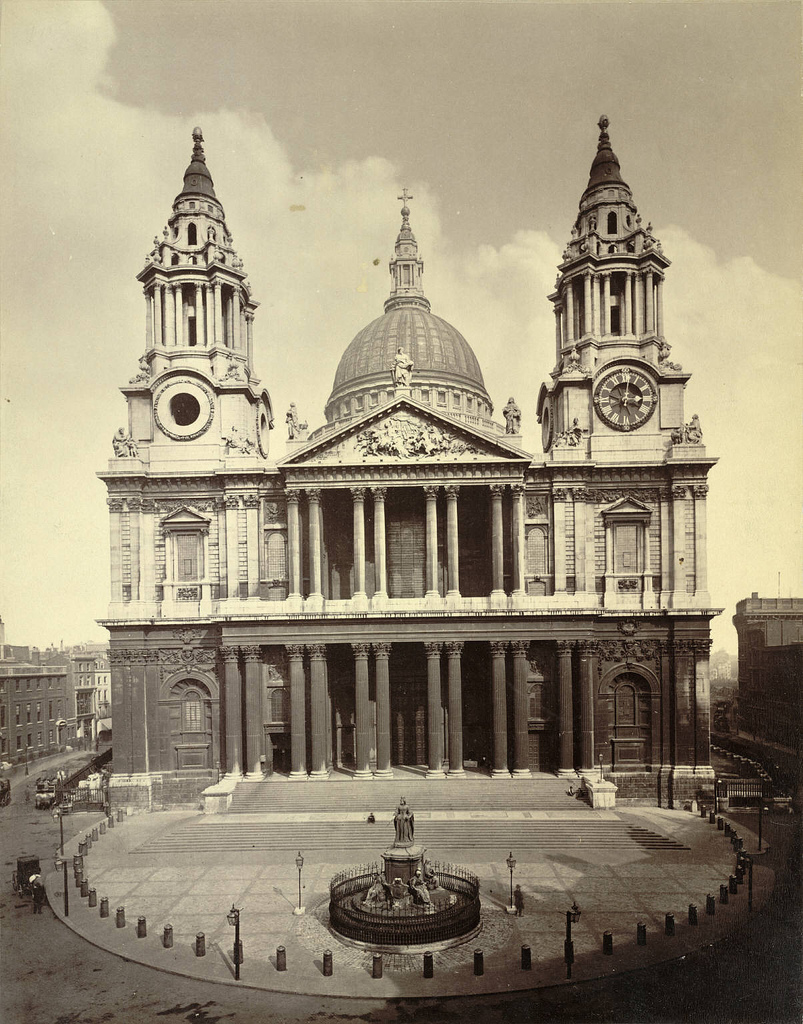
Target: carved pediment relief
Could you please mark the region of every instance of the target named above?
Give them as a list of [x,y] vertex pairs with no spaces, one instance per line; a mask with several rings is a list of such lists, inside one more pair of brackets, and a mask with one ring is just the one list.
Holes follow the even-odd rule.
[[466,462],[488,459],[511,461],[522,459],[521,454],[511,450],[503,443],[497,443],[452,420],[421,411],[411,403],[400,402],[383,415],[367,417],[346,431],[340,432],[288,460],[294,465],[339,464],[358,465],[368,463],[462,461]]
[[184,528],[191,527],[203,529],[208,529],[210,523],[210,519],[200,514],[187,506],[183,506],[164,518],[162,521],[163,528]]
[[605,516],[609,515],[614,516],[651,515],[651,509],[646,505],[640,501],[630,496],[625,496],[616,501],[608,507],[601,510],[601,514]]

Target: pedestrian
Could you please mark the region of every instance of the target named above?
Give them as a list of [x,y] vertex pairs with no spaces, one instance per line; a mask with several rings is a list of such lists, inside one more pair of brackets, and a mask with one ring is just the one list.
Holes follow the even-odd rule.
[[41,880],[41,875],[31,875],[30,881],[33,898],[33,914],[42,914],[42,906],[45,900],[45,888]]
[[367,819],[367,823],[374,824],[376,820],[374,814],[371,810],[368,815]]
[[516,916],[522,916],[524,907],[524,897],[520,885],[516,885],[514,893],[514,904],[516,911]]

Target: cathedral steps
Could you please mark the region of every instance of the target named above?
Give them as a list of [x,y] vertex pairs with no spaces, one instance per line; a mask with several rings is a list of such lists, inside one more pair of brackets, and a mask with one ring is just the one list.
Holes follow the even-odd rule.
[[492,780],[486,777],[461,780],[430,781],[408,777],[385,781],[355,781],[349,778],[333,779],[320,783],[300,783],[270,780],[255,783],[243,782],[236,787],[228,814],[255,814],[281,811],[290,812],[361,812],[390,810],[398,804],[400,796],[404,795],[413,811],[456,811],[517,809],[579,811],[589,810],[588,805],[568,795],[569,781],[552,777],[540,777],[530,780]]
[[[446,850],[487,850],[512,849],[537,851],[582,849],[587,852],[604,850],[681,851],[689,848],[678,841],[627,821],[586,816],[580,819],[565,818],[546,820],[416,820],[415,841],[442,856]],[[392,844],[394,835],[391,822],[369,824],[359,821],[300,821],[296,815],[287,815],[264,821],[242,818],[235,821],[223,815],[196,819],[151,840],[135,852],[146,854],[192,854],[289,850],[376,850],[377,854]]]

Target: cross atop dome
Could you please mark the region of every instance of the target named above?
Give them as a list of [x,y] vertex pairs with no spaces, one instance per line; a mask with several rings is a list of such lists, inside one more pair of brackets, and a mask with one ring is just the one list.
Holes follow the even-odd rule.
[[424,295],[421,280],[423,272],[423,261],[419,256],[417,242],[411,229],[409,220],[410,212],[408,202],[414,198],[405,185],[398,198],[404,204],[401,210],[402,222],[395,245],[395,253],[390,262],[389,268],[393,280],[393,284],[390,295],[385,304],[386,311],[399,305],[419,305],[429,310],[429,303]]

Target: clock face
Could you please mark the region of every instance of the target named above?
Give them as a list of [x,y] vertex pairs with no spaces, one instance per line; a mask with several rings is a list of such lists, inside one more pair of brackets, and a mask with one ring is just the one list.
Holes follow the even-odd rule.
[[628,366],[623,366],[606,374],[597,385],[594,394],[594,402],[597,412],[601,419],[616,430],[627,431],[639,428],[649,419],[657,404],[657,393],[655,385],[643,372],[636,368]]
[[544,451],[548,451],[552,445],[553,437],[553,423],[551,405],[549,401],[545,401],[541,411],[542,445]]
[[184,377],[170,378],[154,395],[154,416],[157,424],[165,435],[177,441],[189,441],[201,436],[210,426],[214,413],[214,394],[197,379]]

